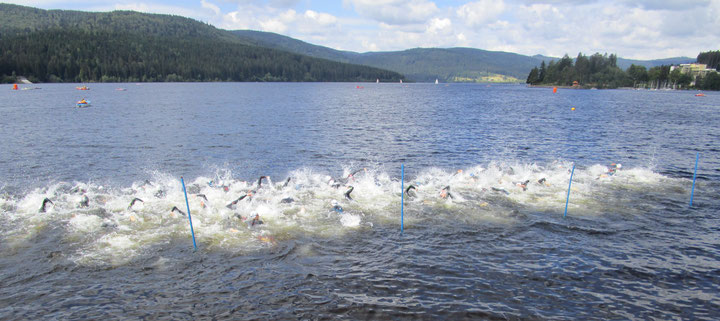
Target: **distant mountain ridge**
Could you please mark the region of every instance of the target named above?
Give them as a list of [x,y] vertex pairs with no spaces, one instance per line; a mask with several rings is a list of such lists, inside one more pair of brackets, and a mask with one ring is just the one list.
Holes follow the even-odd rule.
[[[371,66],[395,71],[405,75],[410,81],[429,82],[439,79],[443,81],[453,81],[453,79],[480,79],[485,75],[498,74],[516,78],[519,82],[523,82],[532,68],[540,65],[543,60],[548,63],[552,60],[558,61],[560,58],[537,55],[529,56],[506,52],[492,51],[470,48],[418,48],[399,51],[358,53],[350,51],[342,51],[309,43],[289,37],[273,33],[250,30],[233,30],[232,33],[239,37],[241,41],[263,46],[330,60]],[[619,58],[617,63],[620,68],[627,69],[632,64],[644,66],[648,68],[663,65],[695,62],[695,58],[683,57],[670,58],[644,61]]]

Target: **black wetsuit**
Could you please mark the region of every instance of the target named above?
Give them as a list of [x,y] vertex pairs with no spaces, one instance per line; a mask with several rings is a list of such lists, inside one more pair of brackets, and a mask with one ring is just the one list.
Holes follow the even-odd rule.
[[88,199],[87,195],[84,195],[83,194],[82,199],[80,202],[80,207],[82,208],[89,207],[89,197]]
[[[447,197],[451,199],[455,199],[454,198],[450,191],[450,186],[445,186],[441,191],[441,196],[442,198],[446,198]],[[443,197],[442,194],[443,191],[447,194]]]
[[226,207],[231,209],[240,201],[246,198],[250,199],[252,196],[252,190],[245,195],[242,196],[228,204]]
[[39,210],[40,213],[45,213],[46,211],[46,207],[47,203],[50,203],[54,205],[54,204],[49,198],[45,198],[42,203],[42,205],[40,209]]
[[139,201],[139,202],[143,202],[144,204],[144,201],[138,198],[134,198],[130,203],[128,207],[128,209],[132,208],[132,207],[135,203]]
[[186,215],[186,213],[185,213],[179,209],[175,206],[174,206],[171,211],[171,212],[175,212],[176,211],[183,215]]
[[410,198],[416,197],[416,195],[414,191],[412,191],[416,189],[416,187],[415,186],[411,184],[405,190],[406,195]]
[[353,200],[351,196],[350,197],[351,192],[355,189],[354,188],[353,186],[349,186],[349,188],[344,194],[345,198],[352,201]]

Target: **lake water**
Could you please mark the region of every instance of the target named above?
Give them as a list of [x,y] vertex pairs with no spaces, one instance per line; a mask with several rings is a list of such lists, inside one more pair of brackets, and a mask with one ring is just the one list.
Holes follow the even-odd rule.
[[[75,90],[76,84],[39,84],[40,90],[12,90],[9,84],[0,88],[0,319],[417,319],[597,319],[716,320],[720,318],[720,156],[720,93],[709,92],[701,98],[688,91],[558,90],[511,85],[439,84],[269,83],[91,84],[88,91]],[[186,184],[198,250],[194,251],[180,176]],[[700,156],[692,208],[689,204],[697,152]],[[401,190],[412,184],[415,188],[405,199],[401,226]],[[75,108],[76,100],[90,99],[91,107]],[[607,173],[611,163],[623,164],[612,176]],[[449,185],[452,198],[440,194]],[[565,212],[571,173],[572,187]],[[51,201],[40,212],[45,197]],[[252,224],[255,216],[265,224]]]

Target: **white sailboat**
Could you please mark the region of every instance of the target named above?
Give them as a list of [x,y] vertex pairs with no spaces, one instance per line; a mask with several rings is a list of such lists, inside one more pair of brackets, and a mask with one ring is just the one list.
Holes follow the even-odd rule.
[[379,83],[379,79],[376,79],[376,83]]
[[435,83],[436,85],[440,83],[439,82],[437,78],[436,77]]

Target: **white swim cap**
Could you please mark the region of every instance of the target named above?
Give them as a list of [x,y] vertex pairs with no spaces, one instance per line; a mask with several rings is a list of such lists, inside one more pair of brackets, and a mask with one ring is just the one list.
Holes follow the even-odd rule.
[[336,206],[338,205],[338,201],[334,200],[332,200],[331,203],[332,206]]
[[622,166],[622,164],[618,163],[616,167],[619,168],[623,167]]

